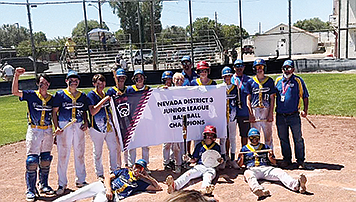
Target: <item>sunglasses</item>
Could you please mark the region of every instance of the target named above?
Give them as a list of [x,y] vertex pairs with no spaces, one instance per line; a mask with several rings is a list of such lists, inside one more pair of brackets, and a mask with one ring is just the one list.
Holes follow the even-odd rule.
[[257,69],[264,69],[264,66],[262,65],[258,65],[254,67]]
[[286,66],[281,68],[285,71],[291,71],[293,68],[290,66]]
[[256,139],[260,139],[260,137],[258,136],[250,136],[249,139],[251,140]]
[[140,166],[142,165],[136,164],[135,163],[135,168],[138,168],[140,171],[141,173],[144,169],[144,167]]
[[234,68],[244,68],[244,66],[242,65],[238,65],[234,66]]
[[191,65],[191,62],[189,61],[184,61],[180,63],[182,63],[182,65]]
[[198,74],[203,73],[209,73],[209,70],[204,69],[202,70],[197,71]]

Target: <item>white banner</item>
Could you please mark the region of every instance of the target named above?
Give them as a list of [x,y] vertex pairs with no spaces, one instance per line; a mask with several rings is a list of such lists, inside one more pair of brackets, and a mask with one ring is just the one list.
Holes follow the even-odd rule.
[[183,142],[182,127],[182,115],[187,114],[187,140],[201,140],[203,128],[207,125],[214,125],[217,129],[217,134],[219,138],[226,137],[227,130],[226,127],[226,87],[218,85],[207,86],[175,87],[164,89],[151,89],[142,94],[135,93],[115,97],[111,102],[113,113],[114,124],[118,134],[121,144],[122,150],[131,149],[146,146],[158,145],[167,142]]

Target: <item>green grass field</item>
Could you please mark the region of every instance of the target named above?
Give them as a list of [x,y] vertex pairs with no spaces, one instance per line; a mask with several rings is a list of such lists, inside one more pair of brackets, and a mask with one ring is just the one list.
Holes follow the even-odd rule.
[[[356,102],[354,99],[356,92],[355,85],[356,87],[356,74],[332,73],[320,73],[316,74],[302,74],[300,75],[304,80],[308,88],[310,96],[309,114],[328,115],[347,116],[352,117],[356,116]],[[27,110],[26,102],[20,102],[16,96],[0,96],[0,109],[1,113],[0,120],[0,145],[16,142],[25,139],[27,124],[26,114]],[[80,89],[87,93],[92,89],[90,88]],[[274,75],[271,77],[275,78],[278,76]],[[217,82],[221,84],[221,81]],[[55,91],[51,91],[53,94]]]

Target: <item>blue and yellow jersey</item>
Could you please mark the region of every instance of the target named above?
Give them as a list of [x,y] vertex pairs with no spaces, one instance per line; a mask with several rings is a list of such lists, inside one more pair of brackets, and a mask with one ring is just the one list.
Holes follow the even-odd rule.
[[124,89],[125,90],[121,90],[119,89],[115,86],[110,88],[109,88],[106,94],[107,95],[111,96],[115,96],[117,93],[118,92],[119,92],[118,95],[122,95],[126,93],[127,89],[126,85]]
[[303,99],[309,97],[309,94],[306,86],[304,82],[300,77],[293,74],[288,80],[282,76],[278,77],[275,82],[277,91],[276,106],[276,112],[279,113],[289,113],[296,112],[300,109],[302,102]]
[[237,86],[240,90],[240,95],[241,109],[239,108],[237,108],[237,117],[248,117],[249,115],[249,114],[246,102],[247,92],[246,94],[245,90],[248,80],[252,79],[246,75],[244,75],[240,77],[235,74],[231,77],[231,82]]
[[[191,86],[202,86],[203,85],[200,79],[201,78],[197,78],[197,79],[191,81]],[[207,85],[217,85],[217,83],[211,79],[210,80]]]
[[193,154],[193,158],[197,158],[198,159],[197,164],[202,164],[202,160],[201,157],[204,152],[208,150],[215,150],[221,153],[221,150],[220,145],[215,142],[209,145],[206,145],[204,141],[201,141],[201,142],[197,144],[194,150]]
[[82,116],[84,112],[88,110],[88,99],[85,93],[78,91],[78,92],[75,98],[67,89],[65,89],[56,92],[55,97],[53,103],[53,107],[59,107],[58,113],[58,121],[61,122],[68,122],[72,121],[73,118],[76,118],[76,122],[80,124],[83,120]]
[[126,92],[127,93],[133,93],[142,91],[149,90],[150,88],[150,87],[146,85],[141,89],[139,89],[135,86],[137,85],[130,85],[132,86],[128,86]]
[[193,69],[192,71],[192,75],[190,78],[184,71],[183,69],[182,73],[184,77],[184,81],[183,86],[191,86],[191,82],[196,79],[200,77],[199,76]]
[[226,112],[227,122],[231,122],[235,121],[237,113],[238,103],[237,104],[238,94],[238,88],[235,84],[227,85],[224,83],[220,85],[222,85],[226,86],[226,94],[227,98],[226,103]]
[[270,162],[268,158],[268,152],[258,153],[251,153],[254,151],[270,149],[268,146],[262,143],[260,143],[256,146],[254,146],[250,144],[248,144],[242,147],[241,152],[252,152],[250,153],[244,154],[243,161],[247,168],[262,166],[266,166],[270,165]]
[[[105,102],[102,107],[99,111],[100,112],[96,113],[93,117],[90,113],[91,128],[92,127],[98,131],[102,132],[103,133],[110,132],[112,131],[112,127],[110,124],[110,115],[111,117],[110,110],[110,102]],[[94,106],[98,104],[104,97],[101,97],[99,93],[94,89],[95,90],[90,91],[87,96],[89,101],[89,106],[92,105]]]
[[116,195],[114,196],[118,195],[119,199],[125,198],[139,191],[145,191],[149,185],[148,183],[138,179],[138,178],[133,175],[132,171],[126,168],[125,168],[114,171],[113,173],[115,176],[114,180],[111,181],[111,184],[112,192]]
[[260,82],[256,76],[252,77],[247,83],[245,90],[245,94],[246,93],[251,95],[251,106],[254,108],[258,107],[261,108],[266,108],[270,107],[270,95],[276,94],[276,91],[273,79],[267,76],[265,77],[263,81]]
[[28,111],[27,115],[28,119],[28,123],[33,125],[40,126],[48,126],[52,125],[52,118],[53,96],[49,94],[45,99],[38,91],[28,90],[24,90],[23,92],[23,96],[18,99],[21,101],[27,101]]

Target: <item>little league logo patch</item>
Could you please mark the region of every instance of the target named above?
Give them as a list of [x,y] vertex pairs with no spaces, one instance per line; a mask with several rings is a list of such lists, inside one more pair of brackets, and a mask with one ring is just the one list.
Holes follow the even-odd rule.
[[121,103],[123,104],[119,104],[117,107],[118,113],[119,114],[121,118],[126,117],[130,115],[130,105],[127,103]]

